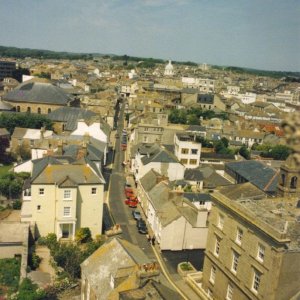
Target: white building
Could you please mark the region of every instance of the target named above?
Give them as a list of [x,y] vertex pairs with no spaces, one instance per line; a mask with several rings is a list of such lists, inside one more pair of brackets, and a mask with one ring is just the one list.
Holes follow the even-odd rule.
[[199,90],[201,92],[205,92],[209,93],[214,91],[215,87],[215,80],[206,78],[185,77],[184,77],[181,79],[183,86],[189,88],[195,88]]
[[148,172],[152,169],[162,175],[167,177],[171,180],[169,181],[181,179],[185,176],[184,175],[185,168],[183,164],[178,161],[177,157],[165,149],[156,144],[138,144],[137,147],[137,151],[134,155],[132,162],[132,171],[134,175],[137,180],[144,176]]
[[240,99],[242,103],[247,104],[253,103],[256,102],[256,95],[257,97],[256,93],[245,92],[247,93],[243,94],[240,94],[236,97]]
[[174,68],[171,62],[171,60],[169,60],[169,61],[165,68],[164,75],[167,76],[173,76],[174,74]]
[[71,135],[72,136],[83,136],[81,137],[88,136],[93,137],[93,138],[102,142],[106,143],[108,142],[108,138],[107,135],[101,127],[101,123],[99,122],[95,122],[89,125],[84,121],[83,120],[79,120],[77,125],[77,129],[72,132]]
[[206,246],[206,241],[208,229],[207,226],[207,221],[209,210],[205,205],[198,207],[182,195],[178,195],[178,193],[169,189],[167,181],[161,181],[149,190],[147,190],[145,181],[141,180],[141,189],[143,189],[145,199],[142,199],[149,202],[144,207],[148,222],[155,236],[161,250],[167,250],[178,251],[186,249],[204,249]]
[[175,155],[182,164],[187,168],[196,168],[198,167],[200,163],[201,147],[201,143],[196,142],[195,140],[196,136],[192,134],[184,133],[177,133],[174,135]]

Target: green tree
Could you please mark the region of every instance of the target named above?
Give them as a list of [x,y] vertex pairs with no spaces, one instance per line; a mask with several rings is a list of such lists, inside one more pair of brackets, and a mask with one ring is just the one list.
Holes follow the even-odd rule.
[[245,158],[245,159],[249,160],[250,158],[250,152],[246,146],[244,144],[239,150],[239,154]]
[[272,158],[276,160],[286,160],[289,155],[291,152],[290,148],[284,145],[277,145],[273,147],[270,152],[269,152]]
[[196,114],[191,114],[187,116],[187,124],[192,125],[199,125],[200,123],[200,121]]
[[59,244],[59,246],[55,250],[53,254],[53,257],[58,266],[62,267],[70,276],[72,278],[79,278],[80,276],[80,265],[83,261],[85,258],[78,245],[70,244]]

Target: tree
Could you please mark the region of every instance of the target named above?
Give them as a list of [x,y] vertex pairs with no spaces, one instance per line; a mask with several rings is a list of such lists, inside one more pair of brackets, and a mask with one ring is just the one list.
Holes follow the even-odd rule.
[[83,254],[78,246],[73,244],[59,244],[59,246],[55,250],[53,254],[53,257],[58,266],[62,267],[70,276],[72,278],[79,278],[80,276],[80,265],[83,261],[85,258]]
[[192,114],[190,115],[188,115],[187,118],[187,124],[192,125],[199,125],[200,122],[198,117],[196,116],[198,115]]
[[249,160],[250,158],[250,152],[246,146],[244,144],[239,150],[239,154],[245,158],[245,159]]
[[276,160],[286,160],[289,155],[291,152],[290,148],[284,145],[277,145],[273,147],[270,152],[269,152],[272,158]]
[[88,227],[84,227],[79,229],[76,231],[76,241],[80,243],[84,243],[89,242],[92,240],[91,233],[90,229]]
[[25,161],[30,159],[31,157],[31,150],[29,145],[21,144],[23,145],[18,145],[15,151],[16,156],[17,154],[17,160],[18,158],[19,157],[23,160]]

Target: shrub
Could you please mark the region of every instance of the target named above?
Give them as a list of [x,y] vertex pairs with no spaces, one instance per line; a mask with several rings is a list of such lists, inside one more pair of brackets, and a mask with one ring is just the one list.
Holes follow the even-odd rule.
[[20,271],[20,259],[13,258],[10,258],[6,259],[1,259],[0,262],[0,285],[4,285],[13,288],[13,289],[17,289],[19,281]]
[[83,227],[85,228],[81,228],[76,231],[76,237],[75,237],[77,242],[81,243],[85,243],[90,241],[92,240],[91,236],[91,232],[89,228],[87,227]]
[[24,299],[33,300],[40,300],[45,299],[46,295],[44,291],[39,289],[37,285],[33,283],[32,282],[29,278],[25,278],[20,285],[17,297],[18,300],[26,300]]
[[13,202],[13,209],[16,210],[20,210],[22,205],[22,202],[19,200],[17,200]]

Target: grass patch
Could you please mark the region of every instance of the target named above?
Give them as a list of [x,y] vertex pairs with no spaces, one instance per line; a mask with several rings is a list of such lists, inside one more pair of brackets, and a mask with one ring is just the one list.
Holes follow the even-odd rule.
[[20,271],[21,259],[13,258],[9,258],[5,259],[0,259],[0,285],[15,290],[17,290],[19,282],[20,275]]
[[14,166],[12,164],[8,165],[0,166],[0,177],[1,177],[6,174],[8,173],[8,171]]

